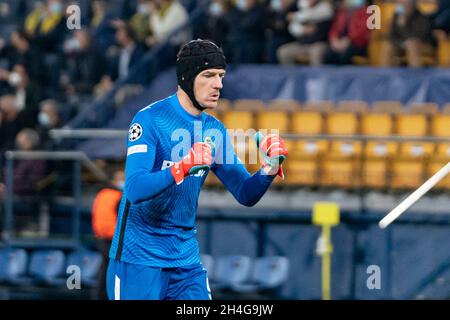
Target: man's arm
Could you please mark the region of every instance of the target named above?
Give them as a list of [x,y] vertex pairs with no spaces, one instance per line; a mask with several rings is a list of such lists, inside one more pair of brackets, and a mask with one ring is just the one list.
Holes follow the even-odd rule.
[[[230,136],[226,132],[226,138],[224,144],[224,149],[222,153],[223,158],[224,158],[221,164],[217,163],[211,168],[225,186],[233,195],[240,204],[247,206],[252,206],[256,204],[266,192],[276,175],[277,171],[275,171],[272,175],[265,173],[262,168],[252,175],[247,170],[237,156],[232,145]],[[224,161],[227,159],[233,159],[232,163],[228,164]],[[231,157],[227,156],[227,152],[231,154]]]
[[152,172],[155,160],[157,140],[150,121],[144,117],[144,112],[140,111],[133,119],[127,139],[127,156],[125,173],[126,177],[125,189],[128,199],[131,203],[135,203],[153,198],[173,184],[175,181],[171,174],[170,170],[160,170]]
[[249,173],[241,162],[234,164],[225,164],[217,165],[212,169],[225,186],[233,195],[238,202],[243,205],[248,207],[253,206],[258,202],[268,189],[275,176],[276,175],[264,175],[261,169],[253,175]]
[[126,169],[126,178],[125,189],[128,199],[131,203],[135,203],[153,198],[169,187],[174,183],[181,184],[185,177],[196,173],[200,170],[210,165],[212,161],[211,148],[208,143],[195,143],[184,158],[167,169],[163,170],[151,171],[154,165],[158,139],[151,122],[149,118],[145,118],[141,110],[133,120],[129,130],[128,141]]

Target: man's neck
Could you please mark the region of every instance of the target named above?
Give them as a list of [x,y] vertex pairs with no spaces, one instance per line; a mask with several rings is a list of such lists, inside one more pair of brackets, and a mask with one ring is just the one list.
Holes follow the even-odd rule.
[[187,112],[191,114],[196,116],[200,115],[202,111],[201,111],[196,108],[195,107],[192,102],[188,95],[181,89],[179,88],[177,91],[177,96],[179,101],[181,105],[185,110]]

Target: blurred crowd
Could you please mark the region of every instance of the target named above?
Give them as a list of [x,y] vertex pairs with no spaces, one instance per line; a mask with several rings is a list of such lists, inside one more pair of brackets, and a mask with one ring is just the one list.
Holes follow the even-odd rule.
[[[155,46],[166,43],[171,49],[166,57],[172,65],[179,46],[191,38],[209,38],[222,47],[230,63],[277,63],[286,65],[299,63],[315,65],[330,64],[340,65],[351,64],[354,56],[367,56],[370,32],[367,26],[367,6],[373,4],[363,0],[203,0],[117,0],[113,1],[97,0],[64,1],[60,0],[32,1],[26,0],[0,0],[0,160],[4,160],[4,151],[23,148],[53,150],[55,146],[48,133],[50,129],[61,127],[77,114],[87,103],[109,91],[117,80],[125,79],[134,66]],[[437,0],[437,11],[430,15],[423,14],[418,8],[417,0],[395,0],[395,12],[384,44],[380,51],[381,66],[393,66],[396,62],[391,58],[399,53],[404,53],[408,66],[422,66],[420,55],[436,49],[436,33],[448,35],[450,28],[450,0]],[[72,4],[81,5],[81,29],[70,30],[65,22],[70,15],[66,12],[66,7]],[[184,28],[197,8],[201,8],[201,18]],[[44,169],[37,166],[28,166],[28,170],[37,171],[27,175],[43,175]],[[182,29],[175,36],[168,38],[174,31]],[[4,181],[2,169],[0,182]],[[33,188],[28,182],[24,187]],[[32,192],[17,189],[16,192]],[[4,188],[0,183],[0,194]],[[18,142],[28,140],[28,144]]]

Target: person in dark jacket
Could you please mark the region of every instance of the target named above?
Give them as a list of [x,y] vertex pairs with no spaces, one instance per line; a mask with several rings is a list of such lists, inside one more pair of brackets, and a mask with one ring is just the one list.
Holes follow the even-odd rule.
[[268,35],[266,51],[266,61],[273,64],[278,63],[276,52],[280,46],[290,42],[292,42],[296,39],[288,32],[288,24],[287,17],[290,12],[295,12],[297,9],[297,5],[295,1],[291,0],[271,0],[268,5],[266,13],[267,31]]
[[264,36],[265,14],[264,7],[255,0],[236,0],[233,5],[229,8],[228,12],[225,18],[228,26],[228,33],[225,41],[224,52],[228,60],[232,63],[259,63],[263,61]]
[[382,66],[391,66],[395,63],[392,58],[404,53],[406,55],[408,67],[421,67],[423,64],[422,59],[422,55],[433,52],[433,39],[431,29],[431,23],[428,17],[424,16],[418,9],[416,0],[397,0],[397,4],[396,11],[392,20],[388,41],[384,43],[381,54],[381,62]]

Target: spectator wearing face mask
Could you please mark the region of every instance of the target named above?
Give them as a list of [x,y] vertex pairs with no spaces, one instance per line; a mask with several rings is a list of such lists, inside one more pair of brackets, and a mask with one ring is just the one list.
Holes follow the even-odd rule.
[[323,0],[297,0],[298,11],[287,14],[287,19],[289,23],[288,29],[291,34],[297,41],[286,44],[280,47],[277,52],[278,58],[281,64],[296,64],[299,60],[303,61],[308,60],[311,65],[319,65],[323,63],[323,57],[327,47],[327,39],[333,13],[333,8],[329,1]]
[[13,150],[14,146],[14,141],[16,136],[19,131],[25,127],[25,123],[23,115],[20,111],[16,104],[16,98],[12,95],[4,95],[0,97],[0,155],[3,156],[5,150]]
[[101,300],[106,300],[106,273],[109,260],[109,252],[117,221],[117,215],[118,209],[122,195],[122,191],[124,187],[125,175],[124,171],[121,169],[116,169],[112,175],[111,185],[100,190],[95,197],[92,207],[92,228],[97,239],[98,248],[103,257],[102,261],[102,265],[99,271],[98,277],[99,281],[98,286],[98,294],[97,298]]
[[288,27],[287,17],[290,12],[295,12],[297,9],[296,1],[292,0],[272,0],[268,3],[267,12],[267,19],[266,17],[268,35],[267,44],[267,62],[274,64],[278,63],[276,52],[280,46],[295,40],[289,32]]
[[383,45],[380,58],[382,66],[391,66],[395,64],[395,60],[393,58],[403,54],[406,55],[407,65],[411,67],[419,67],[423,66],[422,55],[434,52],[433,43],[433,39],[431,31],[431,21],[418,10],[416,0],[397,0],[396,12],[393,17],[388,40]]
[[228,60],[232,63],[259,63],[263,61],[264,44],[265,40],[264,34],[265,22],[265,14],[264,7],[255,0],[235,0],[225,16],[228,27],[228,31],[225,42],[224,52]]
[[228,11],[228,2],[223,0],[213,0],[210,4],[204,18],[202,19],[203,23],[201,24],[200,28],[197,32],[195,38],[209,39],[215,43],[220,47],[223,47],[228,30],[226,22],[225,17]]
[[54,145],[52,140],[49,135],[49,131],[60,127],[61,123],[59,112],[59,107],[56,101],[51,99],[47,99],[40,103],[40,110],[38,116],[38,122],[37,131],[40,137],[42,148],[46,150],[52,150]]
[[35,44],[45,53],[52,53],[60,49],[64,38],[64,35],[67,29],[64,18],[64,3],[60,0],[48,0],[44,6],[39,6],[28,15],[25,20],[24,27],[26,34],[30,37],[31,41]]
[[35,127],[37,120],[37,116],[38,110],[37,105],[41,98],[40,89],[32,82],[31,82],[26,69],[24,65],[18,64],[13,67],[11,72],[4,70],[0,70],[0,80],[8,81],[7,82],[9,86],[8,93],[15,96],[15,102],[17,109],[23,114],[24,120],[25,127]]
[[90,22],[89,27],[92,33],[92,36],[101,51],[106,51],[109,47],[113,45],[115,41],[115,29],[113,25],[114,17],[107,9],[107,2],[104,0],[93,0],[91,3],[91,8],[92,14]]
[[152,31],[150,25],[150,17],[151,11],[153,7],[150,0],[139,0],[138,2],[137,9],[136,13],[130,18],[130,25],[134,32],[138,41],[144,43],[146,38],[152,36]]
[[367,7],[364,0],[343,0],[340,6],[336,12],[334,18],[329,34],[329,47],[325,55],[324,60],[325,64],[334,64],[336,65],[351,64],[353,56],[367,56],[367,47],[369,40],[369,30],[366,24],[369,16],[367,12]]
[[91,94],[94,86],[99,82],[101,78],[106,72],[106,66],[105,59],[99,48],[96,45],[87,29],[74,30],[74,36],[65,42],[64,49],[66,60],[66,65],[67,79],[63,78],[61,84],[64,88],[67,95]]
[[[150,27],[152,31],[152,36],[146,38],[146,45],[151,46],[163,42],[176,30],[185,25],[189,21],[189,16],[183,5],[177,0],[153,0],[150,4]],[[177,52],[180,45],[192,38],[190,27],[186,27],[178,33],[178,35],[171,38],[170,43],[176,50]]]
[[45,84],[47,83],[47,79],[45,69],[43,62],[43,56],[39,48],[30,41],[27,35],[24,30],[19,30],[11,33],[10,38],[11,50],[8,56],[9,66],[10,70],[14,65],[19,64],[23,65],[28,72],[30,79],[34,82]]

